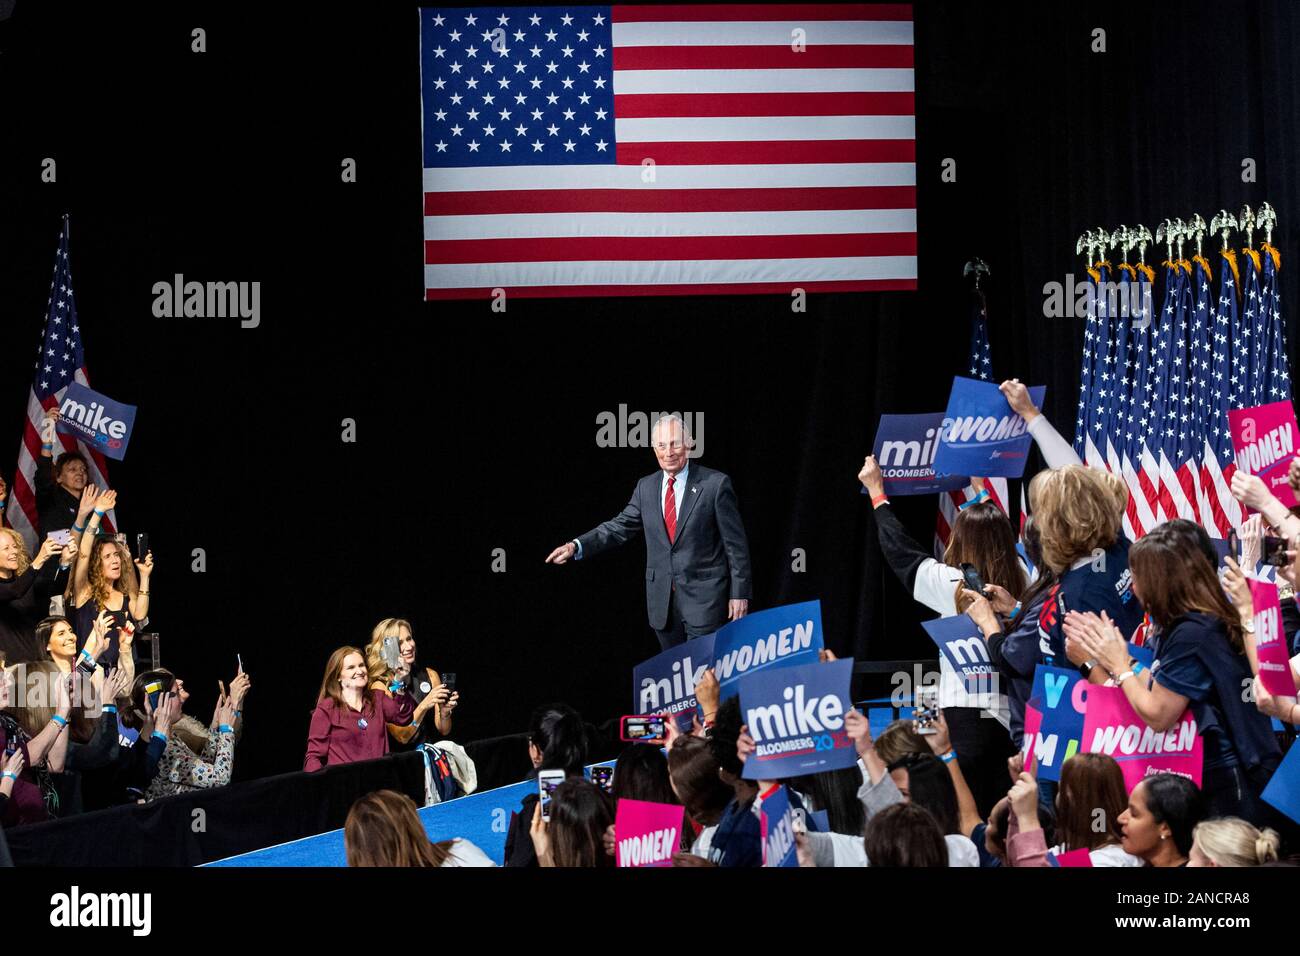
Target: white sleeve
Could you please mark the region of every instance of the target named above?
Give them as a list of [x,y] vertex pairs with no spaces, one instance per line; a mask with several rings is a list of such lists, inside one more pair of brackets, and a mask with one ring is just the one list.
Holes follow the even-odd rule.
[[864,867],[868,866],[863,839],[846,834],[810,832],[807,836],[817,867]]
[[1036,443],[1049,469],[1057,469],[1073,464],[1084,464],[1072,447],[1051,424],[1045,415],[1040,414],[1028,423],[1028,430]]
[[925,605],[944,617],[954,616],[956,612],[955,599],[956,585],[962,578],[961,572],[934,559],[925,559],[918,568],[914,582],[913,596],[916,601]]

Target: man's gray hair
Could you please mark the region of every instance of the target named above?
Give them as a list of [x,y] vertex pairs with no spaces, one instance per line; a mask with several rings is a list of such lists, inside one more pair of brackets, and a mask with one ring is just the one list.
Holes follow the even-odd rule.
[[651,431],[651,440],[662,424],[668,421],[674,421],[678,423],[682,432],[684,442],[692,439],[690,430],[681,415],[674,412],[661,414],[653,423]]

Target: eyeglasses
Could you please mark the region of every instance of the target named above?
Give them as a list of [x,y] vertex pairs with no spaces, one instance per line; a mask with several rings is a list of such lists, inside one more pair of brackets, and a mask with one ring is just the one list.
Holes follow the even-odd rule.
[[663,442],[655,442],[652,446],[655,450],[661,452],[669,450],[678,451],[685,447],[683,442],[679,441],[669,443]]

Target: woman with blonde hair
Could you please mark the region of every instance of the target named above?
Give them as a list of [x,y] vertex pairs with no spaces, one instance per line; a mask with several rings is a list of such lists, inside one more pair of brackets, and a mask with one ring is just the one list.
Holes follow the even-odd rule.
[[414,801],[406,795],[390,790],[381,790],[363,796],[354,803],[345,822],[344,839],[348,867],[491,867],[496,865],[473,843],[460,837],[435,843],[431,842],[419,817]]
[[1258,866],[1277,861],[1279,857],[1280,837],[1274,830],[1267,828],[1261,830],[1244,820],[1232,816],[1200,822],[1193,831],[1193,843],[1189,856],[1188,867],[1245,867]]
[[45,656],[42,645],[35,639],[36,624],[48,615],[51,598],[62,591],[68,579],[68,566],[72,564],[76,553],[76,545],[60,546],[52,537],[45,540],[34,559],[30,557],[22,536],[13,528],[0,528],[0,657],[11,663],[42,660]]
[[[390,684],[400,683],[417,705],[410,724],[403,726],[390,724],[388,730],[393,739],[404,746],[448,738],[452,730],[452,713],[458,705],[459,695],[430,667],[416,670],[417,648],[410,622],[399,618],[389,618],[381,621],[373,628],[371,639],[365,649],[372,690],[385,691]],[[394,657],[397,662],[396,667],[391,666],[386,657]],[[434,718],[426,722],[425,718],[431,711]]]
[[102,611],[109,611],[116,627],[109,635],[110,645],[103,657],[107,667],[116,663],[119,651],[118,632],[148,617],[153,560],[151,551],[141,560],[133,561],[128,550],[115,539],[98,534],[103,515],[116,505],[116,491],[108,490],[92,497],[94,505],[79,542],[79,557],[75,564],[71,589],[72,618],[80,647],[92,631],[95,620]]

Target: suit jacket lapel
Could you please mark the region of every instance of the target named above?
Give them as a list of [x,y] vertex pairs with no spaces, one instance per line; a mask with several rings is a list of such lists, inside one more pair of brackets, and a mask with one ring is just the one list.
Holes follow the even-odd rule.
[[683,489],[675,486],[675,491],[684,496],[680,506],[677,524],[677,531],[673,546],[682,539],[683,534],[686,523],[700,495],[701,475],[702,468],[696,465],[689,469],[687,487]]

